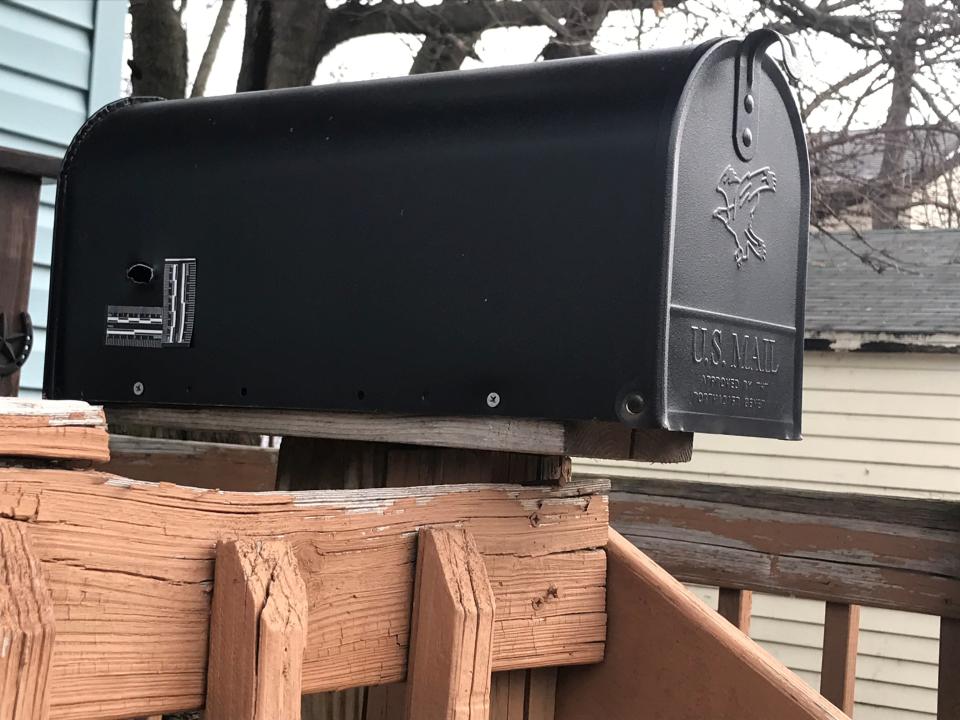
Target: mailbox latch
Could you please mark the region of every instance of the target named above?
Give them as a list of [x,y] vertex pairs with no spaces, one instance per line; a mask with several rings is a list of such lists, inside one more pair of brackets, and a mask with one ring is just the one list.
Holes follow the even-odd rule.
[[759,84],[756,79],[759,75],[759,66],[767,48],[774,43],[780,43],[783,56],[783,67],[789,78],[795,82],[798,78],[796,67],[796,51],[788,39],[779,32],[769,29],[761,29],[749,33],[741,43],[737,53],[736,64],[736,84],[733,135],[733,140],[738,156],[745,161],[749,161],[753,158],[758,141],[759,121]]

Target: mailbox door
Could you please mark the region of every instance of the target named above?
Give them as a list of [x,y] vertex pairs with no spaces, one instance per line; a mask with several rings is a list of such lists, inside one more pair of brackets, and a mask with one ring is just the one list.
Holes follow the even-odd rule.
[[729,41],[713,46],[690,76],[675,120],[667,186],[674,215],[668,227],[668,277],[662,410],[664,426],[672,429],[798,439],[800,433],[803,308],[809,202],[809,173],[805,140],[797,108],[789,87],[776,62],[761,50],[756,56],[749,92],[745,92],[743,64],[751,61],[745,42]]

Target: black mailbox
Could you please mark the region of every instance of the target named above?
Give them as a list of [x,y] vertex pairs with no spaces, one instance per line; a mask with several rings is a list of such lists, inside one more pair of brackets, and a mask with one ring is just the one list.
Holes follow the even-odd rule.
[[493,69],[180,101],[125,100],[100,110],[79,132],[66,156],[59,186],[45,386],[47,396],[107,403],[259,407],[612,420],[638,426],[788,438],[799,437],[803,298],[809,199],[808,161],[800,116],[780,66],[765,51],[777,34],[762,30],[743,40],[718,40],[691,47]]

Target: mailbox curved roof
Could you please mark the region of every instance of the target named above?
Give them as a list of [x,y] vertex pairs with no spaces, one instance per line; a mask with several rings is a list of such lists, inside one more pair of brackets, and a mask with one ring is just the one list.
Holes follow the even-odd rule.
[[827,339],[835,342],[845,334],[847,343],[882,342],[960,348],[960,231],[926,230],[898,230],[894,231],[867,231],[862,238],[841,234],[834,236],[857,253],[882,257],[890,266],[879,272],[843,247],[832,237],[814,234],[810,238],[805,330],[807,339]]

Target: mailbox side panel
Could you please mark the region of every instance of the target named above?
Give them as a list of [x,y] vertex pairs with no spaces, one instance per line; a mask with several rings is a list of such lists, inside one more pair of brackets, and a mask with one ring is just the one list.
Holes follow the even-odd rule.
[[728,41],[716,46],[701,60],[688,85],[676,123],[671,182],[673,215],[668,241],[670,262],[663,392],[664,426],[674,429],[800,439],[804,291],[809,213],[809,173],[805,138],[793,96],[775,61],[764,57],[750,103],[759,123],[752,137],[755,153],[748,162],[739,157],[733,140],[737,41]]
[[700,49],[687,49],[363,83],[117,107],[84,129],[69,153],[59,190],[46,393],[52,397],[82,398],[95,402],[317,409],[621,420],[625,396],[635,392],[647,401],[628,421],[641,426],[658,423],[656,387],[664,286],[664,168],[674,108]]

